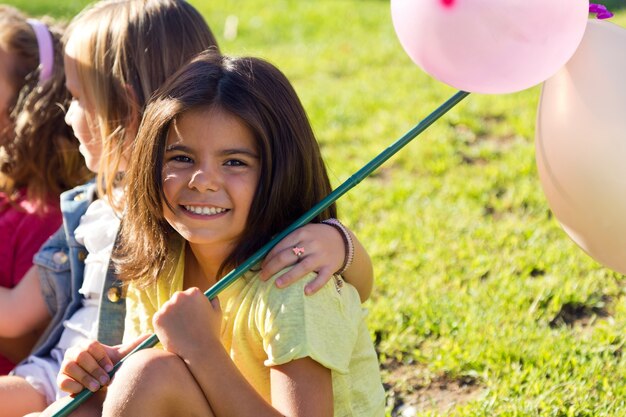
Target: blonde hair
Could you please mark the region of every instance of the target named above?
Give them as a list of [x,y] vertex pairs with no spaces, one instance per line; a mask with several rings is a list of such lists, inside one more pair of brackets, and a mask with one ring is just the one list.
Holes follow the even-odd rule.
[[62,28],[48,18],[44,18],[52,38],[54,53],[53,73],[45,82],[39,83],[39,49],[35,33],[24,14],[9,6],[0,6],[0,47],[13,58],[10,78],[15,91],[9,102],[9,125],[2,131],[0,145],[0,190],[14,201],[19,197],[21,190],[25,189],[27,198],[39,209],[44,209],[48,203],[57,200],[61,192],[84,182],[91,176],[78,149],[79,144],[69,127],[64,121],[64,109],[69,103],[70,98],[65,86],[61,42]]
[[126,153],[125,149],[135,133],[129,129],[138,126],[147,101],[155,90],[181,66],[199,52],[217,45],[215,38],[199,12],[184,0],[105,0],[96,3],[82,11],[70,24],[65,39],[65,44],[71,43],[75,56],[78,77],[85,100],[93,110],[93,121],[103,142],[103,150],[98,173],[99,190],[114,202],[111,193],[119,178],[118,172]]

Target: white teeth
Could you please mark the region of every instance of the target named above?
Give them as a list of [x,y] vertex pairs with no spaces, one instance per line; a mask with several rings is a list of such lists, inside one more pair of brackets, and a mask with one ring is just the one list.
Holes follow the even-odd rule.
[[213,215],[222,213],[226,211],[226,209],[222,208],[202,206],[196,206],[184,205],[185,209],[196,214],[205,215]]

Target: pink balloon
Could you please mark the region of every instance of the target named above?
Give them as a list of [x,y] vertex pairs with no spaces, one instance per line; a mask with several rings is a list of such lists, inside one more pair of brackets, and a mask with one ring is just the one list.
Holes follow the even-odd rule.
[[540,180],[553,213],[569,236],[594,259],[619,273],[626,274],[626,47],[626,29],[605,21],[590,20],[580,46],[568,63],[543,85],[538,111],[536,131],[536,157]]
[[583,35],[587,21],[589,6],[588,0],[391,0],[391,10],[394,27],[404,49],[415,63],[433,77],[460,90],[483,93],[509,93],[525,89],[544,81],[565,64],[575,51]]

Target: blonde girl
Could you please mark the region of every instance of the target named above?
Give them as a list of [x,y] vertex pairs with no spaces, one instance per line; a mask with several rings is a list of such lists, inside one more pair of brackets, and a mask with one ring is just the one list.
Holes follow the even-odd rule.
[[[375,351],[365,326],[357,290],[336,276],[312,296],[304,296],[302,281],[279,291],[272,282],[286,271],[275,274],[268,283],[259,280],[259,270],[251,270],[210,303],[201,292],[217,282],[224,271],[234,267],[328,194],[331,190],[319,149],[304,111],[291,85],[280,71],[265,61],[253,58],[229,58],[206,52],[185,67],[162,88],[148,107],[138,135],[127,179],[138,198],[128,208],[122,229],[120,266],[126,277],[133,278],[128,291],[129,308],[125,336],[131,346],[141,334],[155,330],[164,348],[143,350],[130,357],[120,369],[107,392],[102,412],[103,416],[176,416],[183,415],[222,416],[383,416],[384,398]],[[99,345],[65,362],[59,384],[72,392],[82,387],[88,373],[94,377],[94,367],[108,368],[119,358],[120,349]],[[317,223],[336,215],[334,204],[315,219]],[[147,248],[163,249],[163,255]]]
[[[33,263],[32,258],[47,238],[61,226],[59,194],[87,180],[89,174],[78,151],[78,143],[63,120],[64,110],[69,104],[69,96],[64,86],[65,80],[62,62],[61,28],[49,19],[44,22],[28,18],[18,10],[9,6],[0,5],[0,238],[0,292],[7,295],[20,282]],[[0,375],[6,374],[28,354],[41,330],[33,329],[21,336],[0,333]],[[21,320],[11,311],[4,320]]]
[[[109,267],[110,255],[119,227],[121,211],[125,202],[122,175],[147,98],[177,69],[198,52],[216,45],[214,36],[198,11],[185,1],[169,0],[111,0],[94,3],[72,20],[64,39],[64,59],[67,87],[72,97],[65,119],[80,142],[80,150],[89,169],[98,175],[98,180],[77,187],[63,194],[61,201],[64,225],[41,249],[35,256],[36,265],[13,292],[9,305],[16,309],[27,310],[23,316],[29,319],[11,324],[13,331],[22,331],[35,323],[52,319],[42,341],[31,356],[17,366],[11,376],[0,378],[0,416],[21,416],[29,412],[40,411],[62,395],[55,384],[65,349],[85,341],[99,340],[118,344],[122,339],[125,304],[122,290],[114,270]],[[0,312],[0,329],[9,323],[4,323],[5,312]],[[0,310],[6,307],[0,301]]]
[[[110,260],[123,211],[136,203],[134,188],[126,188],[124,173],[134,160],[130,157],[137,129],[148,99],[164,81],[194,55],[208,48],[217,51],[216,41],[201,15],[185,0],[106,0],[94,4],[83,11],[70,23],[65,40],[66,86],[74,98],[65,117],[81,144],[81,151],[89,168],[98,174],[97,181],[66,193],[63,201],[67,202],[66,225],[40,253],[41,259],[35,285],[44,295],[35,300],[53,320],[46,340],[34,354],[16,368],[10,388],[4,390],[5,395],[25,400],[12,402],[19,408],[14,415],[28,411],[37,411],[61,397],[55,382],[64,353],[75,346],[90,346],[95,340],[109,344],[121,343],[125,310],[124,290]],[[339,269],[345,260],[344,239],[332,226],[316,225],[293,233],[266,264],[266,270],[281,269],[300,260],[301,271],[289,279],[298,278],[313,269]],[[362,269],[370,272],[357,278],[368,295],[371,285],[371,265],[365,251],[355,241],[355,263],[346,272]],[[109,382],[105,374],[87,384],[94,390]],[[68,267],[51,271],[45,267],[55,263],[55,257],[65,262]],[[290,250],[295,245],[306,248],[306,256],[298,257]],[[3,396],[3,385],[0,379],[0,404]]]

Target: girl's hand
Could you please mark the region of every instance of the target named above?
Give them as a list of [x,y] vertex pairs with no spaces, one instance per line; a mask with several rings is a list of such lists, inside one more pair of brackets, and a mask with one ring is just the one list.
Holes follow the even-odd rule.
[[[302,278],[310,272],[317,272],[317,277],[307,284],[304,292],[309,295],[315,293],[327,283],[335,272],[342,267],[346,255],[343,238],[337,230],[331,226],[319,223],[310,223],[294,231],[286,237],[271,250],[263,261],[260,277],[263,281],[267,280],[284,268],[294,265],[293,268],[276,280],[276,285],[280,288],[285,287]],[[294,247],[303,248],[305,253],[298,257],[294,251]]]
[[218,298],[209,301],[199,289],[194,287],[174,294],[153,317],[153,326],[160,341],[166,350],[183,358],[196,351],[200,350],[206,353],[206,346],[221,346],[220,335],[222,316]]
[[87,341],[79,346],[69,348],[66,352],[57,379],[57,383],[60,389],[71,394],[76,394],[86,388],[93,392],[97,392],[100,388],[109,384],[110,380],[108,373],[113,369],[113,365],[117,363],[143,341],[149,336],[145,335],[126,345],[108,346],[95,341]]

